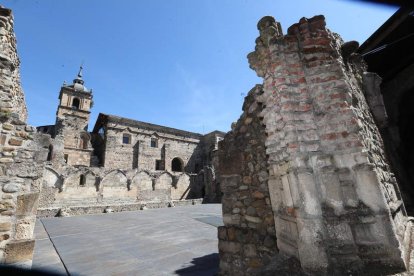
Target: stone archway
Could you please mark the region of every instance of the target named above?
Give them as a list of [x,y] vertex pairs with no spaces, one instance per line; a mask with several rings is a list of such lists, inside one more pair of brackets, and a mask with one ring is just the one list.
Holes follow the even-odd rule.
[[132,185],[137,187],[137,197],[138,201],[149,201],[152,199],[153,195],[153,190],[154,190],[152,177],[146,172],[145,171],[141,171],[136,174],[132,180]]
[[171,170],[174,172],[183,172],[184,170],[184,163],[181,158],[176,157],[172,159],[171,164]]
[[101,191],[104,201],[117,201],[122,200],[135,201],[137,193],[137,189],[135,185],[129,185],[131,184],[126,176],[122,171],[118,170],[114,170],[105,175],[101,183]]

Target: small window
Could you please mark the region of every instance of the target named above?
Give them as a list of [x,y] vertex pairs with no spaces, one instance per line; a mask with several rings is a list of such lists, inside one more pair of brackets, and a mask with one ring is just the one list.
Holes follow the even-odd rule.
[[86,178],[85,175],[81,174],[83,175],[80,175],[80,179],[79,184],[81,186],[85,186],[86,182]]
[[80,104],[80,100],[78,98],[74,98],[72,102],[72,108],[75,109],[79,109]]
[[130,144],[131,142],[131,136],[128,134],[123,134],[123,144]]
[[105,132],[103,127],[102,127],[98,130],[98,134],[102,137],[104,137],[104,134]]
[[155,138],[151,138],[151,147],[157,148],[158,146],[158,140]]
[[53,155],[53,146],[51,145],[49,145],[47,159],[47,161],[52,161]]
[[64,157],[65,163],[68,163],[68,154],[64,154]]
[[162,165],[162,160],[156,160],[155,169],[156,170],[163,170]]

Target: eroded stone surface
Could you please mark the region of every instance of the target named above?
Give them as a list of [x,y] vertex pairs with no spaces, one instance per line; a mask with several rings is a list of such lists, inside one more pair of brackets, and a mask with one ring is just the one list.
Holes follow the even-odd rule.
[[[261,119],[266,136],[254,144],[263,144],[266,152],[265,165],[259,167],[247,164],[250,160],[245,154],[257,152],[246,146],[242,147],[241,153],[233,151],[227,145],[237,139],[247,143],[258,130],[250,126],[240,126],[245,121],[246,110],[230,134],[225,137],[220,154],[220,174],[223,191],[230,190],[233,197],[223,197],[223,216],[225,225],[219,232],[221,256],[220,265],[221,273],[225,275],[247,275],[269,273],[281,273],[280,267],[273,266],[286,256],[296,259],[294,267],[304,271],[294,271],[286,267],[284,272],[307,273],[321,275],[345,275],[356,273],[391,273],[405,270],[405,250],[410,243],[405,240],[410,234],[405,233],[408,221],[396,181],[385,156],[382,140],[372,114],[380,125],[387,122],[377,92],[378,86],[368,78],[362,78],[366,66],[355,52],[355,43],[344,44],[339,36],[326,29],[324,17],[319,15],[309,19],[304,18],[289,28],[287,34],[283,34],[280,24],[267,15],[257,23],[260,35],[256,42],[256,50],[248,55],[250,66],[259,76],[264,78],[263,93],[256,97],[257,105],[263,105],[262,110],[253,116]],[[250,206],[272,209],[271,215],[277,239],[270,259],[262,256],[257,259],[246,258],[242,245],[252,243],[243,239],[240,246],[229,242],[225,232],[235,227],[254,228],[267,218],[263,212],[256,215]],[[245,201],[254,195],[250,178],[243,175],[249,168],[253,174],[261,173],[270,197],[266,200]],[[363,88],[370,89],[368,103],[364,96]],[[254,240],[253,245],[262,246],[265,240]],[[243,202],[244,214],[239,211],[238,201]],[[245,107],[252,105],[250,100],[246,98]],[[228,203],[232,208],[225,208]]]
[[13,18],[11,11],[0,6],[0,86],[0,211],[0,263],[26,265],[30,267],[34,244],[33,233],[39,188],[38,183],[42,175],[45,159],[34,157],[40,153],[48,151],[43,148],[42,140],[50,141],[50,137],[34,133],[34,128],[25,124],[27,115],[23,92],[20,84],[19,67],[20,63],[16,50],[16,40],[13,30]]

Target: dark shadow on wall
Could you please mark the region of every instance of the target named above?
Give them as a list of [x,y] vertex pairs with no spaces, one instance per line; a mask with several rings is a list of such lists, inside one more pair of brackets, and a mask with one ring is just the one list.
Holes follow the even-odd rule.
[[177,271],[174,272],[178,275],[188,276],[192,275],[197,276],[209,276],[216,275],[218,274],[219,266],[219,255],[218,253],[214,253],[212,254],[206,255],[201,257],[195,258],[191,261],[191,266],[177,270]]

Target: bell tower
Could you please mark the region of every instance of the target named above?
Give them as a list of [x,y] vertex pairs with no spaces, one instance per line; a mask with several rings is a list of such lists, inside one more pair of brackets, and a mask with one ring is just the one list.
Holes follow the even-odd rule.
[[72,84],[68,85],[64,82],[63,86],[61,88],[59,96],[59,100],[60,100],[56,115],[57,122],[62,119],[64,120],[68,117],[77,117],[76,123],[78,123],[78,128],[81,128],[86,131],[88,126],[90,111],[93,102],[92,89],[88,90],[84,85],[84,81],[82,78],[82,73],[83,67],[81,66],[76,78],[74,79]]
[[83,66],[81,66],[77,75],[72,84],[66,84],[65,81],[60,90],[59,97],[59,105],[57,109],[56,117],[55,132],[56,138],[60,140],[63,144],[63,156],[66,163],[70,165],[79,165],[90,166],[90,160],[93,149],[90,140],[91,137],[88,131],[88,127],[90,112],[93,102],[92,90],[85,87],[82,75]]

